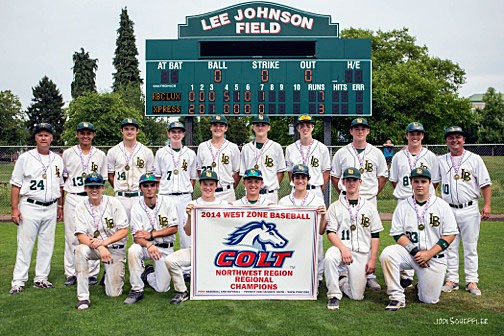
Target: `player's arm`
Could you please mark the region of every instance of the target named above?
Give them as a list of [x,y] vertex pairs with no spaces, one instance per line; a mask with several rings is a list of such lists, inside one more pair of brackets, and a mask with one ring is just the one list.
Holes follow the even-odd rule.
[[483,187],[482,186],[481,191],[484,201],[483,207],[481,213],[481,218],[484,219],[488,219],[491,212],[491,198],[492,194],[491,189],[491,185],[487,185]]
[[349,265],[353,262],[352,254],[350,250],[343,243],[336,232],[332,231],[329,231],[327,235],[329,241],[336,247],[340,250],[342,256],[342,260],[344,264]]
[[331,176],[331,181],[333,186],[339,194],[340,192],[341,194],[341,191],[338,186],[340,178],[339,177]]
[[379,176],[378,179],[378,193],[376,194],[379,194],[383,189],[387,181],[387,177],[383,176]]
[[394,182],[390,181],[394,189],[396,188],[397,184],[397,182]]
[[114,187],[114,177],[115,173],[114,172],[110,173],[109,171],[108,176],[108,180],[110,184],[112,187],[113,189]]
[[236,189],[239,184],[241,177],[239,174],[239,171],[237,171],[233,173],[233,178],[234,182],[233,184],[233,188]]
[[323,175],[323,185],[321,187],[322,192],[325,189],[329,182],[330,176],[330,170],[327,170],[322,173]]
[[319,234],[322,235],[325,233],[327,224],[326,217],[326,209],[324,205],[321,205],[317,207],[317,213],[320,217],[320,225]]
[[23,218],[22,214],[21,213],[18,208],[19,204],[20,187],[19,186],[11,185],[11,216],[13,221],[17,226]]
[[443,251],[446,250],[453,241],[455,239],[455,235],[445,235],[440,238],[437,243],[428,250],[421,250],[414,256],[415,262],[421,266],[427,264],[428,266],[428,261],[434,256]]
[[[376,268],[376,262],[378,255],[379,241],[380,243],[379,233],[375,233],[377,234],[372,234],[370,256],[367,264],[366,265],[366,274],[371,274],[375,272]],[[373,237],[378,234],[378,238]]]
[[105,246],[107,246],[116,242],[126,237],[128,233],[128,227],[119,229],[113,234],[102,241],[102,245]]
[[186,234],[186,235],[191,236],[191,220],[192,210],[194,207],[194,205],[193,204],[189,204],[186,206],[186,210],[187,218],[184,226],[184,230]]
[[196,179],[195,181],[195,179],[191,179],[190,182],[193,188],[194,188],[195,184]]
[[282,171],[281,172],[277,172],[277,177],[279,185],[281,185],[282,182],[284,178],[284,173],[286,172]]
[[63,221],[63,215],[64,195],[65,193],[63,189],[63,186],[60,186],[60,195],[62,195],[58,198],[57,205],[57,221]]
[[[102,245],[100,245],[95,249],[99,252],[101,260],[105,263],[109,263],[113,262],[113,258],[112,256],[106,247]],[[76,233],[77,238],[81,244],[87,245],[91,248],[95,248],[91,246],[94,244],[93,243],[93,240],[85,234],[83,233]]]

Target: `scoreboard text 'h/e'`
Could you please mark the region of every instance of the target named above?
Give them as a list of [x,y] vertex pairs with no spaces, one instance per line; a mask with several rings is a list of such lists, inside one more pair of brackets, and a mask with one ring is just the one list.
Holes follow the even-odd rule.
[[289,7],[267,2],[251,2],[229,7],[210,13],[186,18],[186,24],[179,26],[179,40],[146,40],[146,116],[201,116],[218,114],[243,115],[267,114],[271,116],[282,116],[304,114],[331,116],[371,115],[371,42],[367,39],[339,39],[339,25],[331,22],[330,16],[303,12]]

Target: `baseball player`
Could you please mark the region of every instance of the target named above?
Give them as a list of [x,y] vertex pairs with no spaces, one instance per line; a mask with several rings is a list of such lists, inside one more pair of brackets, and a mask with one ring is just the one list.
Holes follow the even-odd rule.
[[292,182],[292,168],[297,164],[301,163],[309,168],[310,183],[305,187],[309,190],[313,192],[319,197],[324,199],[323,192],[329,181],[330,164],[329,151],[327,146],[312,137],[312,133],[314,128],[315,122],[310,115],[300,115],[297,120],[297,129],[300,135],[300,139],[286,147],[286,152],[285,157],[290,179]]
[[278,204],[281,205],[291,207],[309,207],[316,208],[320,218],[320,226],[318,242],[318,273],[319,287],[322,287],[322,280],[324,271],[323,266],[324,257],[323,234],[325,232],[326,218],[325,220],[326,213],[326,209],[324,201],[317,193],[313,192],[315,190],[308,190],[307,187],[310,181],[309,168],[307,165],[301,164],[293,165],[290,175],[291,181],[294,185],[294,189],[292,193],[280,199]]
[[[189,295],[182,271],[191,265],[191,248],[186,249],[181,249],[171,254],[165,259],[166,265],[173,281],[173,285],[176,293],[174,297],[170,302],[172,304],[179,304],[189,299]],[[186,208],[185,224],[184,229],[187,235],[191,236],[191,212],[195,205],[201,205],[205,206],[212,205],[228,205],[227,201],[216,197],[215,192],[218,186],[219,179],[215,171],[210,170],[206,170],[201,173],[199,180],[202,196],[188,204]]]
[[366,274],[375,273],[379,242],[379,233],[383,228],[376,206],[372,203],[359,196],[359,188],[362,183],[361,174],[357,168],[346,168],[342,175],[342,183],[346,190],[346,195],[342,196],[329,207],[327,217],[327,236],[332,245],[326,252],[325,261],[325,277],[328,290],[327,295],[328,299],[327,308],[331,310],[339,309],[339,302],[342,297],[342,292],[352,300],[363,300],[367,281]]
[[243,182],[246,192],[245,196],[231,203],[233,205],[252,205],[259,206],[259,205],[268,206],[276,203],[268,198],[263,194],[260,193],[264,185],[262,173],[260,170],[252,169],[246,170],[244,175]]
[[63,162],[60,156],[50,150],[50,146],[53,139],[53,127],[47,123],[40,123],[34,126],[34,136],[36,148],[21,154],[15,164],[10,181],[11,187],[11,197],[12,221],[18,226],[17,237],[17,248],[16,261],[13,273],[13,278],[9,294],[17,294],[23,291],[25,283],[28,279],[28,272],[35,241],[38,236],[38,244],[34,283],[34,288],[54,288],[53,284],[48,279],[53,251],[55,238],[56,221],[63,219],[63,207],[62,188],[64,183],[62,174],[63,170]]
[[243,146],[241,153],[240,175],[243,176],[247,169],[254,169],[262,171],[264,185],[260,192],[263,195],[276,203],[278,202],[278,192],[281,183],[284,177],[284,173],[286,169],[284,153],[281,146],[276,142],[268,139],[268,133],[270,129],[270,120],[267,115],[257,114],[252,121],[252,128],[255,134],[255,140]]
[[[409,176],[413,168],[420,167],[425,167],[431,171],[432,181],[430,193],[435,195],[435,189],[440,180],[439,173],[437,156],[433,152],[422,146],[422,142],[425,132],[423,125],[417,122],[412,122],[406,126],[406,132],[407,146],[396,154],[392,159],[390,170],[389,178],[394,188],[393,194],[399,202],[413,195],[413,191],[410,182]],[[401,277],[401,284],[404,288],[408,287],[413,283],[414,270],[408,270],[403,273]]]
[[104,187],[104,180],[102,175],[93,172],[87,175],[84,182],[85,189],[88,194],[88,198],[77,205],[75,212],[75,219],[76,227],[75,232],[80,244],[75,250],[75,265],[77,277],[77,290],[78,302],[76,306],[77,310],[86,310],[90,307],[89,290],[89,275],[88,260],[100,260],[104,262],[105,266],[104,282],[106,295],[114,297],[121,295],[124,282],[124,274],[126,258],[126,239],[128,232],[128,219],[124,208],[119,200],[113,197],[103,195]]
[[[64,206],[65,241],[64,260],[64,268],[66,279],[65,286],[72,286],[76,284],[74,251],[78,245],[78,241],[75,235],[75,209],[78,203],[87,198],[87,194],[84,190],[84,180],[87,175],[92,172],[100,173],[103,177],[107,175],[107,171],[106,156],[104,152],[92,146],[92,142],[96,132],[93,124],[88,122],[80,122],[76,128],[76,136],[80,144],[71,147],[63,152],[63,161],[64,167],[63,176],[65,180],[64,190],[66,191]],[[94,286],[97,282],[97,276],[99,272],[99,261],[90,261],[89,265],[90,269],[89,274],[90,275],[89,284]]]
[[123,136],[123,141],[110,149],[107,154],[108,180],[114,189],[116,196],[124,207],[129,219],[132,205],[137,202],[141,195],[139,188],[138,182],[141,175],[153,171],[154,156],[152,150],[137,141],[136,138],[139,131],[139,125],[136,119],[132,118],[125,118],[121,124],[121,132]]
[[[144,282],[158,292],[167,292],[170,288],[170,277],[164,260],[173,250],[178,223],[177,213],[175,205],[169,198],[162,196],[156,196],[159,183],[153,174],[148,173],[141,176],[139,181],[140,189],[143,194],[143,198],[133,205],[131,212],[131,219],[130,223],[134,241],[128,250],[128,265],[130,274],[131,290],[124,302],[126,304],[133,304],[143,299]],[[148,264],[143,271],[143,260],[154,260],[154,267]]]
[[[449,153],[439,157],[439,165],[442,182],[441,194],[443,199],[450,204],[461,234],[453,242],[447,252],[448,268],[447,266],[446,283],[442,289],[446,293],[459,288],[459,277],[458,273],[459,263],[459,241],[462,240],[464,252],[464,263],[466,290],[470,293],[476,295],[482,295],[478,285],[478,259],[477,248],[481,219],[488,219],[491,212],[491,180],[487,169],[481,157],[464,149],[465,139],[465,133],[461,127],[456,126],[446,129],[445,138]],[[479,213],[478,202],[481,193],[484,199],[483,210]]]
[[[388,169],[384,155],[379,149],[367,142],[367,137],[370,132],[370,127],[367,120],[363,118],[356,118],[351,122],[350,129],[350,133],[353,139],[351,143],[339,149],[334,156],[331,165],[331,178],[334,188],[339,192],[344,191],[344,186],[340,180],[343,171],[348,168],[356,166],[361,174],[362,183],[360,187],[359,194],[361,197],[377,205],[377,196],[384,186],[387,180]],[[374,274],[368,274],[368,280],[367,287],[376,290],[380,290],[381,288]]]
[[380,260],[384,275],[390,301],[385,309],[389,311],[396,311],[401,308],[405,307],[405,300],[404,289],[400,283],[400,269],[414,269],[418,278],[417,292],[419,300],[425,303],[434,304],[439,301],[446,267],[445,251],[458,233],[455,218],[448,204],[434,194],[430,194],[431,174],[429,170],[423,167],[416,167],[411,172],[411,180],[414,196],[406,199],[398,204],[393,214],[390,235],[394,237],[397,244],[386,247],[380,256]]
[[240,152],[237,145],[225,139],[225,134],[228,128],[227,120],[224,115],[214,115],[211,120],[210,129],[213,137],[209,140],[200,144],[197,151],[197,162],[196,166],[199,174],[207,170],[211,170],[216,172],[220,178],[218,187],[215,192],[216,197],[232,202],[236,199],[234,190],[237,186],[240,180],[239,170],[240,168]]

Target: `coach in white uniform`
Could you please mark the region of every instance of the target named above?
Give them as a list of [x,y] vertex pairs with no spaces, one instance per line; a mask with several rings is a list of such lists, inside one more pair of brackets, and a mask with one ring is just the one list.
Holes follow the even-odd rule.
[[240,179],[239,171],[240,169],[240,152],[237,145],[225,139],[225,134],[228,129],[227,118],[223,115],[214,115],[209,126],[212,133],[212,138],[200,144],[197,150],[197,162],[196,166],[199,174],[207,170],[215,171],[219,177],[219,185],[215,191],[216,197],[231,202],[236,200],[235,189],[239,183]]
[[330,163],[329,151],[327,146],[312,137],[312,133],[314,129],[315,122],[310,115],[300,115],[297,120],[297,129],[300,135],[300,139],[286,147],[286,152],[285,157],[290,179],[292,182],[292,169],[295,165],[302,164],[309,168],[310,183],[305,187],[313,192],[319,197],[324,199],[323,192],[329,181]]
[[28,275],[33,247],[38,236],[38,243],[34,283],[34,288],[53,288],[52,283],[48,281],[55,238],[56,221],[63,218],[62,192],[63,182],[63,162],[60,156],[49,150],[53,137],[53,127],[47,123],[38,123],[34,129],[34,136],[36,148],[21,154],[15,164],[10,181],[11,187],[11,197],[12,221],[18,226],[16,262],[14,268],[10,294],[17,294],[23,291]]
[[[478,271],[478,257],[477,248],[481,219],[488,219],[491,212],[491,180],[487,169],[481,157],[464,149],[465,139],[465,133],[461,127],[455,126],[446,129],[445,138],[449,153],[439,157],[439,164],[442,181],[441,195],[444,200],[449,203],[455,216],[460,233],[460,239],[457,235],[447,252],[448,264],[446,279],[446,283],[442,288],[444,292],[450,292],[459,288],[459,246],[461,238],[464,251],[464,263],[466,290],[475,295],[482,295],[478,285],[479,280]],[[483,210],[479,213],[478,200],[481,192],[484,199]]]
[[240,175],[243,176],[246,170],[251,169],[260,170],[262,174],[264,185],[260,192],[265,197],[276,203],[278,202],[278,192],[281,183],[284,177],[284,173],[286,169],[285,159],[282,147],[276,142],[268,138],[268,133],[270,129],[270,118],[266,115],[259,114],[254,116],[252,123],[252,128],[255,134],[255,140],[243,146],[241,153]]
[[123,141],[110,149],[107,154],[108,180],[114,189],[116,196],[124,207],[129,218],[132,205],[137,202],[141,195],[139,188],[138,182],[141,175],[153,171],[154,156],[152,150],[137,141],[137,135],[139,131],[139,125],[136,119],[132,118],[125,118],[121,124],[121,132],[123,136]]
[[381,254],[380,259],[390,301],[385,310],[396,311],[405,306],[404,288],[400,285],[400,269],[414,269],[418,278],[417,292],[419,300],[425,303],[432,304],[438,303],[446,269],[446,260],[445,251],[458,233],[454,215],[446,202],[430,193],[431,177],[430,171],[422,166],[411,170],[411,180],[414,196],[400,202],[393,213],[392,224],[390,234],[396,240],[397,244],[386,247]]
[[[76,284],[75,261],[74,252],[79,243],[75,235],[75,209],[78,203],[88,198],[87,194],[84,190],[84,180],[87,175],[92,172],[100,173],[103,176],[107,176],[107,169],[106,156],[104,152],[92,146],[92,142],[96,132],[93,124],[88,122],[80,122],[76,128],[76,134],[79,144],[71,147],[63,152],[63,157],[64,169],[63,176],[65,180],[64,191],[65,189],[64,213],[65,235],[64,268],[66,279],[65,286],[71,286]],[[90,261],[89,284],[93,285],[97,283],[97,276],[99,272],[99,261]]]
[[327,295],[328,300],[327,308],[331,310],[339,309],[339,302],[342,297],[342,292],[352,300],[363,300],[367,281],[366,274],[375,273],[379,242],[379,233],[383,228],[376,205],[359,196],[359,188],[362,183],[360,171],[353,167],[344,170],[342,177],[342,182],[346,189],[346,195],[342,196],[329,207],[327,215],[327,236],[332,245],[327,251],[325,257],[325,277],[328,290]]
[[[156,196],[159,183],[153,174],[143,174],[139,181],[143,197],[132,207],[130,224],[134,240],[128,251],[128,265],[130,274],[131,290],[124,303],[133,304],[143,299],[144,283],[149,285],[157,292],[165,292],[169,290],[171,279],[165,264],[165,258],[172,253],[179,220],[178,221],[175,205],[168,197]],[[143,260],[154,260],[154,267],[148,264],[143,270]]]

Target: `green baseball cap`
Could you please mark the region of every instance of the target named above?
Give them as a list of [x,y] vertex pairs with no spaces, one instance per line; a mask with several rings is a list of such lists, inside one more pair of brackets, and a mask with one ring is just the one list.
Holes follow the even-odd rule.
[[213,180],[218,182],[219,180],[218,176],[217,176],[216,172],[215,172],[211,170],[206,170],[202,172],[200,177],[199,180],[199,181],[208,180]]
[[360,171],[356,168],[352,167],[348,167],[350,168],[345,169],[342,175],[342,179],[353,178],[357,179],[361,179],[361,175]]
[[77,125],[76,129],[77,131],[84,130],[90,130],[94,132],[95,132],[95,129],[93,124],[88,122],[81,122]]
[[133,125],[139,128],[139,124],[137,120],[133,118],[126,118],[122,121],[121,126],[121,128],[128,125]]
[[452,134],[460,134],[465,137],[466,137],[466,134],[460,126],[451,126],[453,127],[446,128],[445,131],[445,140],[446,138],[446,137]]
[[104,180],[102,175],[98,173],[94,172],[92,172],[86,176],[84,182],[84,186],[104,186]]
[[226,117],[223,115],[214,115],[211,120],[210,124],[219,123],[223,124],[228,125]]
[[315,124],[315,122],[311,116],[310,115],[302,114],[304,115],[300,115],[297,119],[297,124],[304,123],[308,123]]
[[270,124],[270,120],[268,116],[267,115],[259,114],[257,115],[255,115],[253,119],[252,124],[262,123],[266,124]]
[[424,177],[429,179],[430,181],[431,179],[431,174],[429,170],[427,168],[423,167],[419,167],[412,169],[410,175],[410,179],[411,179],[415,177]]
[[156,178],[154,174],[150,173],[148,173],[141,175],[141,177],[139,179],[139,184],[142,185],[142,183],[148,182],[152,182],[159,183],[159,182]]
[[52,135],[54,132],[54,130],[51,124],[42,122],[35,125],[34,130],[34,134],[36,134],[41,131],[45,131],[43,130],[50,132]]
[[263,179],[261,171],[257,169],[250,169],[246,170],[244,175],[244,179],[251,178],[258,178],[262,180]]
[[168,131],[174,129],[182,129],[184,132],[185,130],[184,124],[178,121],[176,121],[171,123],[170,123],[167,128],[168,128]]
[[293,166],[292,171],[292,175],[300,174],[305,175],[306,175],[309,177],[310,177],[309,172],[309,167],[303,164],[296,164],[298,165]]
[[411,132],[420,132],[425,133],[425,132],[424,128],[422,124],[418,122],[413,122],[409,124],[408,124],[406,128],[406,133]]
[[364,118],[354,118],[356,119],[352,120],[350,127],[351,128],[358,126],[364,126],[368,128],[370,128],[368,121]]

